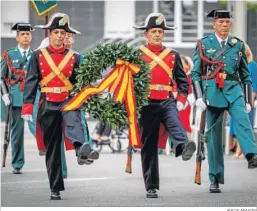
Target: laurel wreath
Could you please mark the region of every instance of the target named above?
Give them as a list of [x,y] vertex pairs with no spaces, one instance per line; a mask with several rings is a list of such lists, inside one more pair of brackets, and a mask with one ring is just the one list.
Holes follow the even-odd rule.
[[[132,47],[128,47],[127,45],[119,43],[119,44],[98,45],[94,50],[87,52],[83,55],[84,59],[77,72],[76,78],[77,82],[74,87],[71,93],[73,95],[77,94],[80,90],[87,86],[95,86],[104,78],[103,74],[107,72],[105,71],[111,67],[111,71],[115,66],[115,61],[119,58],[134,64],[140,65],[140,72],[133,76],[134,82],[134,89],[136,97],[136,110],[137,118],[140,119],[140,111],[143,106],[147,104],[147,99],[149,88],[149,80],[148,73],[150,72],[150,68],[148,64],[141,60],[138,50]],[[115,128],[120,128],[128,125],[127,111],[126,110],[125,105],[118,102],[113,102],[113,96],[110,92],[106,94],[98,94],[91,97],[83,103],[81,109],[87,112],[95,119],[106,122],[110,123]]]

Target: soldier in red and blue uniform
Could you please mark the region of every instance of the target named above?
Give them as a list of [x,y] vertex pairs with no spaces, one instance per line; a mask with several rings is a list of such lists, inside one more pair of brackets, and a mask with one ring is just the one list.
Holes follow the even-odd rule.
[[49,29],[50,46],[37,50],[32,53],[31,60],[25,86],[24,95],[24,103],[22,109],[22,117],[26,120],[32,121],[33,105],[35,100],[38,87],[39,86],[41,94],[39,104],[37,119],[36,133],[39,150],[46,148],[46,164],[51,192],[51,200],[61,200],[60,191],[64,191],[64,182],[62,174],[61,159],[61,154],[62,134],[65,139],[66,149],[71,149],[75,148],[78,164],[83,165],[87,163],[88,159],[95,160],[99,157],[98,152],[92,150],[87,140],[85,140],[83,128],[81,121],[81,114],[80,110],[70,111],[61,111],[61,109],[70,99],[70,92],[76,82],[76,71],[80,63],[80,55],[70,49],[64,48],[64,40],[67,32],[75,34],[81,34],[76,30],[70,27],[69,15],[62,13],[56,13],[51,18],[47,25],[37,26],[38,28]]
[[[143,26],[135,26],[135,28],[145,31],[144,35],[147,41],[147,45],[138,47],[142,60],[150,64],[151,72],[149,76],[151,77],[150,87],[150,91],[148,96],[149,104],[142,108],[141,117],[139,121],[141,132],[141,138],[142,146],[141,155],[144,181],[145,181],[146,194],[147,198],[157,198],[158,196],[157,190],[159,190],[159,178],[158,155],[158,140],[159,142],[159,147],[164,149],[167,139],[167,135],[165,141],[162,139],[165,129],[174,144],[174,149],[176,157],[182,155],[182,160],[189,160],[196,149],[196,146],[194,142],[188,140],[186,132],[179,119],[178,111],[184,109],[187,100],[188,88],[188,84],[187,77],[183,69],[179,52],[161,45],[164,37],[164,30],[173,30],[175,27],[167,27],[164,15],[160,13],[151,13],[147,17]],[[176,82],[178,87],[178,97],[175,99],[172,93],[172,82],[173,78]]]

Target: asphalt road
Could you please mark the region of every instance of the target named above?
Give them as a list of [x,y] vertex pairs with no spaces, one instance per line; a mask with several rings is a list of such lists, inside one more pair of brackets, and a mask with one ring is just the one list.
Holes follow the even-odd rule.
[[[44,161],[44,157],[38,155],[34,138],[28,131],[26,126],[25,139],[25,156],[26,162],[23,169],[23,174],[19,175],[12,174],[12,170],[10,156],[12,153],[8,152],[7,163],[7,168],[2,168],[1,175],[1,203],[3,207],[33,207],[42,206],[49,207],[91,206],[96,207],[124,206],[128,207],[133,206],[140,206],[199,207],[211,206],[232,207],[236,207],[240,206],[249,207],[257,207],[257,169],[251,170],[247,169],[247,162],[244,160],[235,160],[230,156],[225,156],[225,185],[221,185],[222,193],[218,194],[209,194],[208,168],[206,160],[203,164],[202,169],[202,185],[199,186],[193,183],[195,171],[195,156],[189,161],[185,162],[180,158],[176,158],[173,156],[159,155],[160,175],[161,175],[159,197],[158,199],[146,199],[145,194],[144,185],[142,176],[140,154],[135,154],[133,158],[133,174],[127,174],[124,172],[126,161],[126,153],[112,154],[106,146],[100,155],[100,159],[90,166],[78,166],[76,162],[75,152],[69,150],[66,154],[68,169],[68,177],[65,181],[65,191],[61,192],[62,201],[49,201],[50,193],[46,170]],[[89,122],[90,131],[92,132],[95,122]]]

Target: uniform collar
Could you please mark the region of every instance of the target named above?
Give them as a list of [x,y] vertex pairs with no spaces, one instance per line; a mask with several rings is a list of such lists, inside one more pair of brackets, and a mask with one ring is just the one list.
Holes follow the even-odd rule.
[[149,44],[148,43],[146,47],[150,50],[154,52],[161,52],[163,50],[163,46],[162,45],[158,46],[154,46]]
[[56,53],[61,53],[65,51],[66,50],[63,45],[61,48],[57,49],[50,44],[48,47],[51,52]]
[[229,37],[229,34],[225,40],[221,40],[223,39],[219,37],[216,33],[215,31],[215,35],[220,45],[221,46],[222,46],[221,42],[224,41],[225,41],[225,45],[226,45]]
[[17,47],[20,52],[20,53],[23,57],[23,52],[26,51],[26,55],[27,57],[30,49],[31,48],[25,49],[21,48],[19,45]]

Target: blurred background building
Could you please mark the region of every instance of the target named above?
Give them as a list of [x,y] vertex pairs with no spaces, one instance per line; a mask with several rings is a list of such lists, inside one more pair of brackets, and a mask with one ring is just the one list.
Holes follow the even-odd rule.
[[[91,49],[98,43],[123,42],[129,45],[139,45],[144,43],[143,37],[141,31],[136,31],[132,28],[133,24],[141,24],[149,13],[154,12],[161,12],[166,15],[169,24],[177,27],[176,31],[166,32],[165,45],[176,49],[182,54],[192,56],[197,39],[207,35],[212,32],[211,20],[206,19],[205,15],[213,9],[228,9],[232,11],[234,17],[233,34],[248,43],[257,61],[257,2],[208,0],[195,1],[189,0],[182,1],[178,0],[168,1],[138,1],[134,0],[124,1],[74,1],[57,1],[58,6],[55,11],[67,13],[71,18],[72,26],[76,29],[82,32],[82,35],[75,38],[74,50],[81,52]],[[11,26],[17,22],[29,22],[33,25],[44,24],[44,18],[38,18],[30,2],[28,1],[1,1],[1,53],[6,49],[16,46],[15,37],[15,32],[10,31]],[[37,29],[33,34],[32,49],[37,48],[44,36],[44,30]]]

